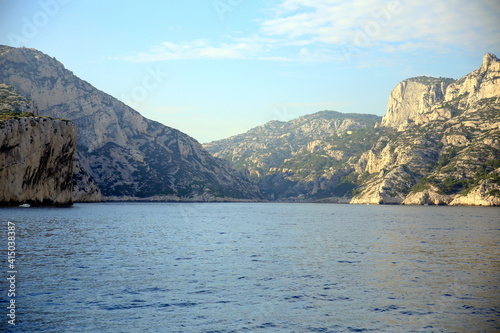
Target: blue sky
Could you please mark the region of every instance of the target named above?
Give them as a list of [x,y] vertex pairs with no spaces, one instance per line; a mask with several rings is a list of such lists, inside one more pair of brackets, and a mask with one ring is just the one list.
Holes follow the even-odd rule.
[[65,0],[0,0],[0,44],[33,47],[56,58],[79,77],[128,104],[149,118],[178,129],[203,142],[225,138],[242,132],[271,120],[285,120],[322,110],[363,113],[385,114],[388,95],[397,83],[406,78],[422,75],[458,78],[479,67],[485,53],[500,53],[500,3],[496,0],[467,1],[463,0],[384,1],[380,0],[172,0],[157,1]]

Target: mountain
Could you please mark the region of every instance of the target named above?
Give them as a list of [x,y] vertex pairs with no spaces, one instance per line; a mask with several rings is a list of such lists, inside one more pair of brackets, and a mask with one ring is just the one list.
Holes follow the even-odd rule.
[[395,131],[389,136],[381,138],[369,151],[365,152],[356,166],[356,172],[366,178],[352,202],[361,203],[496,205],[500,203],[500,62],[494,54],[485,54],[481,67],[458,80],[426,78],[420,77],[406,80],[397,85],[389,97],[388,110],[381,124]]
[[231,200],[235,199],[256,200],[261,199],[258,188],[240,173],[232,169],[228,163],[212,156],[194,139],[179,131],[143,117],[136,111],[109,95],[98,90],[88,83],[78,78],[55,59],[33,49],[0,46],[0,82],[12,86],[40,115],[71,120],[77,126],[77,158],[79,165],[79,176],[75,177],[76,187],[82,195],[93,188],[87,183],[93,180],[107,199],[122,200]]
[[[72,201],[72,193],[73,173],[76,151],[76,126],[69,121],[36,117],[31,114],[15,112],[6,112],[5,107],[0,116],[0,205],[17,205],[27,203],[31,204],[58,205],[70,205]],[[12,98],[16,94],[11,92],[8,97]],[[16,108],[27,105],[21,102]],[[25,102],[24,98],[19,101]]]
[[203,145],[207,150],[216,156],[228,160],[237,170],[248,170],[251,177],[258,185],[268,200],[292,200],[304,198],[321,198],[337,194],[343,195],[353,185],[345,183],[339,186],[339,180],[354,169],[346,163],[357,158],[374,143],[374,137],[381,131],[374,129],[375,124],[381,121],[381,117],[365,114],[345,114],[333,111],[324,111],[309,115],[287,122],[273,121],[237,136]]
[[405,80],[397,85],[389,96],[387,113],[381,120],[375,116],[344,114],[336,112],[321,112],[286,122],[271,122],[246,133],[204,145],[212,154],[227,160],[237,169],[247,169],[266,197],[271,200],[340,202],[365,204],[438,204],[461,205],[500,205],[500,62],[494,54],[486,54],[481,67],[458,80],[448,78],[418,77]]

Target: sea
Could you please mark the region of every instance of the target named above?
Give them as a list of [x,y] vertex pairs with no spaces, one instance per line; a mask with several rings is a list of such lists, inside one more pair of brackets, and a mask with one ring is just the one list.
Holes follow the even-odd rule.
[[498,208],[476,207],[353,205],[298,203],[91,203],[74,205],[70,208],[0,208],[1,236],[1,274],[0,332],[339,332],[500,332],[500,212]]

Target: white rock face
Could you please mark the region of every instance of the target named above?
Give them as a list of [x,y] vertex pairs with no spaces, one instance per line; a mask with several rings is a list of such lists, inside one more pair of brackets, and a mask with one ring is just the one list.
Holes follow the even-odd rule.
[[382,121],[382,125],[403,130],[413,123],[420,124],[435,120],[447,120],[453,116],[453,110],[446,106],[460,98],[459,107],[466,109],[474,109],[480,100],[492,98],[498,99],[500,95],[500,60],[494,55],[489,53],[484,56],[482,65],[476,70],[458,80],[441,79],[421,77],[405,80],[397,85],[391,93],[388,102],[387,112]]
[[17,204],[22,203],[67,205],[72,203],[73,172],[76,150],[76,127],[69,121],[32,117],[4,120],[0,122],[0,204]]
[[409,79],[398,84],[391,93],[389,99],[387,112],[382,121],[382,125],[392,127],[403,129],[418,116],[432,111],[434,105],[438,102],[442,101],[447,86],[445,82],[440,82],[437,80],[431,80],[425,83]]
[[449,203],[450,205],[471,206],[500,206],[500,197],[491,194],[492,191],[498,191],[498,185],[492,183],[487,181],[483,181],[477,186],[471,190],[468,194],[464,195],[455,196],[453,200]]
[[355,197],[349,202],[355,204],[400,204],[404,201],[405,197],[403,193],[409,190],[414,182],[411,176],[409,176],[404,167],[400,166],[386,173],[383,171],[379,172],[379,175],[375,177],[365,185],[360,196]]
[[[360,188],[360,192],[352,199],[350,203],[397,203],[419,205],[468,205],[497,206],[500,202],[500,185],[498,181],[498,170],[492,170],[500,158],[500,61],[494,54],[485,54],[481,67],[458,80],[440,79],[421,77],[406,80],[397,85],[390,95],[387,113],[383,118],[382,125],[391,129],[397,129],[398,133],[390,138],[383,137],[368,151],[363,154],[355,167],[357,173],[369,175],[367,182]],[[417,189],[412,188],[421,180],[425,181]]]
[[437,189],[434,187],[431,189],[427,189],[421,192],[415,193],[410,193],[405,199],[402,203],[406,205],[449,205],[453,200],[454,196],[439,194]]
[[500,61],[495,55],[488,53],[483,58],[483,62],[481,67],[464,77],[449,85],[446,91],[444,101],[450,101],[462,95],[467,95],[466,105],[471,106],[475,104],[478,100],[490,98],[497,98],[500,94]]

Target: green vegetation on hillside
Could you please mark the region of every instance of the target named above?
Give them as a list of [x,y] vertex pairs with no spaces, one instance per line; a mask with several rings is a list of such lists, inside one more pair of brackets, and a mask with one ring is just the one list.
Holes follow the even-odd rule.
[[391,130],[382,128],[367,127],[369,128],[363,128],[357,129],[344,133],[326,138],[325,137],[325,141],[329,143],[336,149],[340,150],[345,151],[350,155],[357,156],[371,148],[376,141],[382,136],[387,134]]
[[4,111],[0,111],[0,120],[17,119],[25,117],[32,117],[34,116],[33,113],[25,112],[16,112]]
[[431,85],[444,83],[444,84],[448,85],[455,82],[456,80],[452,78],[440,77],[439,78],[426,76],[417,76],[419,77],[414,77],[406,80],[421,83],[427,85]]

